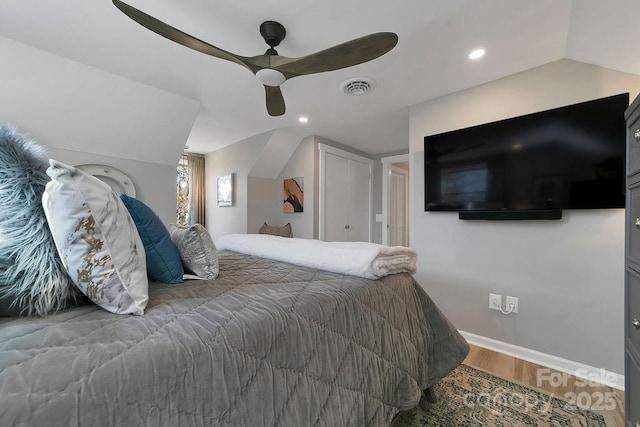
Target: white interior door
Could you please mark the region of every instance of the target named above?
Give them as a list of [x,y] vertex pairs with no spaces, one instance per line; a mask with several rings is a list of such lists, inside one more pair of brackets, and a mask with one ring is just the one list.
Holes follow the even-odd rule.
[[349,191],[349,160],[343,157],[328,152],[325,154],[324,173],[325,196],[324,213],[324,240],[329,241],[349,241],[349,236],[348,223],[349,225],[348,210],[350,204]]
[[373,160],[324,144],[318,144],[320,169],[318,235],[321,240],[332,241],[371,241],[372,193],[372,176]]
[[406,235],[407,199],[406,197],[407,189],[407,172],[400,169],[392,168],[390,175],[389,192],[389,245],[394,246],[407,246]]
[[[391,235],[390,237],[391,224],[390,217],[392,213],[391,205],[396,206],[396,201],[392,202],[390,197],[391,189],[391,170],[395,169],[407,174],[405,185],[405,199],[404,234],[404,238],[405,246],[410,245],[409,231],[410,229],[410,218],[409,214],[410,210],[409,173],[410,168],[409,159],[409,154],[384,157],[381,159],[382,167],[382,233],[382,245],[391,245]],[[398,211],[393,214],[398,216]]]
[[369,241],[370,229],[370,165],[365,163],[354,160],[349,160],[349,217],[348,225],[349,237],[349,241]]

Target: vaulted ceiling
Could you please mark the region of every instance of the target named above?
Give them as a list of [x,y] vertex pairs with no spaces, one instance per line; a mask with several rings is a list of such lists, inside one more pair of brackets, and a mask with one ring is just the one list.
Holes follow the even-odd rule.
[[[39,0],[4,0],[0,9],[0,36],[160,89],[198,101],[201,105],[188,139],[189,150],[204,153],[272,129],[280,129],[299,136],[320,135],[374,155],[409,147],[409,106],[563,58],[567,58],[640,75],[640,57],[634,45],[640,14],[640,3],[636,0],[383,0],[243,0],[239,1],[167,0],[131,0],[127,3],[173,26],[225,50],[246,56],[260,55],[267,49],[257,29],[263,20],[277,20],[285,26],[288,34],[277,50],[281,55],[293,57],[303,56],[373,32],[388,31],[398,33],[399,43],[391,52],[371,62],[341,70],[291,79],[281,87],[288,107],[285,116],[270,117],[265,110],[264,89],[250,72],[231,62],[204,55],[167,40],[138,25],[115,8],[110,0],[60,0],[52,3]],[[378,84],[373,92],[362,96],[349,96],[338,90],[342,82],[353,77],[369,77]],[[467,58],[470,51],[479,47],[486,49],[486,55],[476,62]],[[302,114],[310,119],[305,125],[297,121]]]

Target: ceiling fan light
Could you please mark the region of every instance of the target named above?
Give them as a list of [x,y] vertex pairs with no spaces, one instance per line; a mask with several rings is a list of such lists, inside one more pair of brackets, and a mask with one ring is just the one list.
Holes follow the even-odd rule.
[[286,81],[286,77],[280,72],[274,69],[265,68],[256,72],[256,77],[262,84],[267,86],[278,87]]

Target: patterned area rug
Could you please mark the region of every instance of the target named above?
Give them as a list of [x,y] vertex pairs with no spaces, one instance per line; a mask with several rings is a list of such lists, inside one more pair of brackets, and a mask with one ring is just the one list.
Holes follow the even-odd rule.
[[424,396],[417,407],[412,410],[401,412],[392,423],[392,427],[445,426],[462,426],[466,427],[489,426],[502,427],[525,426],[606,426],[603,416],[592,411],[580,409],[564,401],[546,394],[494,376],[465,365],[460,365],[434,387],[437,403],[430,403]]

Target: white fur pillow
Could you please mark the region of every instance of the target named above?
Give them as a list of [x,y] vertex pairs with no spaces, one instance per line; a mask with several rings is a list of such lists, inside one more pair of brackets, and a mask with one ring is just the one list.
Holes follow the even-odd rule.
[[53,179],[46,186],[43,197],[44,210],[59,253],[69,275],[77,287],[94,302],[112,313],[142,315],[148,301],[148,283],[144,248],[135,225],[123,203],[107,184],[82,171],[51,159],[47,173]]

